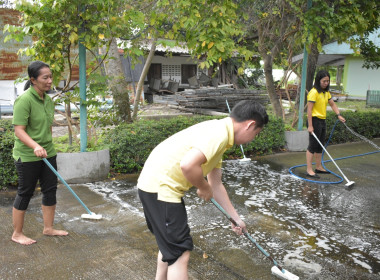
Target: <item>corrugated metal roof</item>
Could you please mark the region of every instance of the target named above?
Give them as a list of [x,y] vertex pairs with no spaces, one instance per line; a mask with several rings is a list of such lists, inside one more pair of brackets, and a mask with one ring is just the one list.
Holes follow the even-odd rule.
[[[165,52],[170,53],[185,54],[189,54],[189,53],[188,49],[184,46],[176,46],[172,47],[168,46],[163,46],[162,44],[158,44],[156,47],[156,52]],[[140,45],[141,49],[148,50],[152,49],[151,48],[152,42],[151,40],[143,42]],[[124,40],[118,40],[118,43],[122,42],[123,43],[124,43],[126,48],[130,47],[131,45],[132,44],[128,41]],[[122,52],[122,50],[119,50],[119,52]]]

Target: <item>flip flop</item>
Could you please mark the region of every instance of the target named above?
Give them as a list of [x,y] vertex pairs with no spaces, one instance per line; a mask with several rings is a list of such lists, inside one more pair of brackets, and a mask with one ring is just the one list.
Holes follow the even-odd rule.
[[330,172],[329,171],[325,171],[317,169],[315,169],[315,173],[326,174],[330,174]]
[[321,177],[316,174],[312,175],[308,173],[307,172],[306,176],[309,177],[317,179]]

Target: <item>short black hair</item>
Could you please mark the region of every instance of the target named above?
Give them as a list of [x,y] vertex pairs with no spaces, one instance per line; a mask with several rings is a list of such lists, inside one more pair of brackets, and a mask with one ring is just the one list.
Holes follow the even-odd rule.
[[51,67],[47,64],[41,61],[33,61],[28,67],[28,73],[29,79],[24,86],[24,90],[28,89],[30,87],[31,83],[31,78],[37,79],[40,74],[40,70],[45,67],[49,68]]
[[316,75],[314,84],[314,88],[316,88],[318,92],[325,92],[329,91],[330,82],[329,85],[324,89],[322,89],[320,85],[320,80],[325,77],[329,77],[330,80],[330,74],[325,70],[319,70]]
[[268,123],[268,116],[264,107],[264,106],[259,103],[255,101],[249,100],[241,100],[243,101],[238,102],[233,108],[230,114],[230,117],[234,119],[237,122],[243,122],[247,120],[253,120],[256,122],[256,126],[258,127],[262,127]]

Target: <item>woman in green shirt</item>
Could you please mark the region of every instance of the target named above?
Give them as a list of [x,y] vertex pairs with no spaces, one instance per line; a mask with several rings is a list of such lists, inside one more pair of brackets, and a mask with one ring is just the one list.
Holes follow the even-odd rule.
[[52,140],[52,125],[54,117],[54,104],[51,98],[45,93],[51,89],[52,81],[52,74],[49,65],[39,61],[34,61],[28,67],[28,71],[29,79],[25,85],[24,90],[26,90],[21,96],[17,98],[14,105],[13,122],[15,133],[15,142],[13,151],[13,155],[18,175],[18,189],[13,208],[13,221],[14,231],[12,237],[12,241],[25,245],[29,245],[35,243],[36,241],[24,235],[23,230],[25,213],[38,181],[40,182],[42,197],[42,208],[44,224],[43,235],[68,235],[66,231],[53,229],[53,226],[56,204],[57,177],[41,159],[46,158],[56,169],[56,152]]

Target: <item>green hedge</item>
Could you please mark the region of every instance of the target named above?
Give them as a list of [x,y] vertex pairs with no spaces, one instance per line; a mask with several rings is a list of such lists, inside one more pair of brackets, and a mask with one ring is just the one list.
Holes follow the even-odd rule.
[[14,133],[13,126],[10,120],[6,120],[0,119],[0,189],[2,189],[9,185],[16,184],[17,180],[17,174],[12,155],[12,151],[14,142]]
[[[246,156],[249,157],[260,155],[270,154],[278,151],[285,146],[285,134],[284,123],[282,119],[277,118],[270,116],[268,124],[264,128],[258,136],[251,142],[247,144],[243,145],[243,149]],[[239,145],[235,145],[225,153],[229,158],[242,158],[242,153]]]
[[[346,125],[350,128],[355,132],[369,139],[377,138],[380,137],[380,112],[341,112],[342,116],[346,119]],[[329,143],[329,144],[334,144],[350,142],[361,141],[358,137],[349,132],[344,124],[338,122],[334,130],[333,135]],[[327,141],[334,126],[337,120],[336,114],[332,112],[328,112],[326,122],[327,130],[326,141]]]
[[[111,166],[115,172],[128,173],[138,172],[143,166],[147,158],[154,147],[167,138],[175,133],[199,122],[216,118],[217,117],[201,116],[187,117],[181,116],[172,119],[152,120],[143,120],[130,124],[123,124],[110,131],[106,137],[105,143],[109,145],[110,149],[111,162]],[[285,142],[284,135],[284,126],[282,120],[271,118],[270,122],[253,142],[245,146],[246,155],[271,153],[272,151],[284,146]],[[226,152],[226,157],[234,158],[235,157],[241,157],[241,152],[239,146],[235,146]]]
[[[141,170],[148,156],[154,147],[173,134],[190,126],[199,122],[216,118],[214,117],[202,116],[186,117],[182,116],[171,119],[153,120],[143,120],[130,124],[123,124],[107,132],[104,144],[109,145],[111,156],[111,166],[115,172],[130,173],[137,172]],[[254,141],[243,146],[246,156],[262,155],[279,151],[285,145],[284,132],[284,124],[282,120],[271,116],[268,124]],[[0,190],[8,185],[17,183],[17,176],[12,155],[12,150],[14,141],[12,121],[6,120],[0,120]],[[342,115],[346,118],[348,126],[356,132],[364,136],[369,139],[380,137],[380,112],[343,112]],[[349,132],[343,124],[338,123],[335,128],[330,144],[336,144],[361,140]],[[239,146],[235,146],[226,152],[225,158],[241,158],[242,154]],[[331,130],[337,119],[334,113],[328,111],[327,120],[327,125],[328,137]]]

